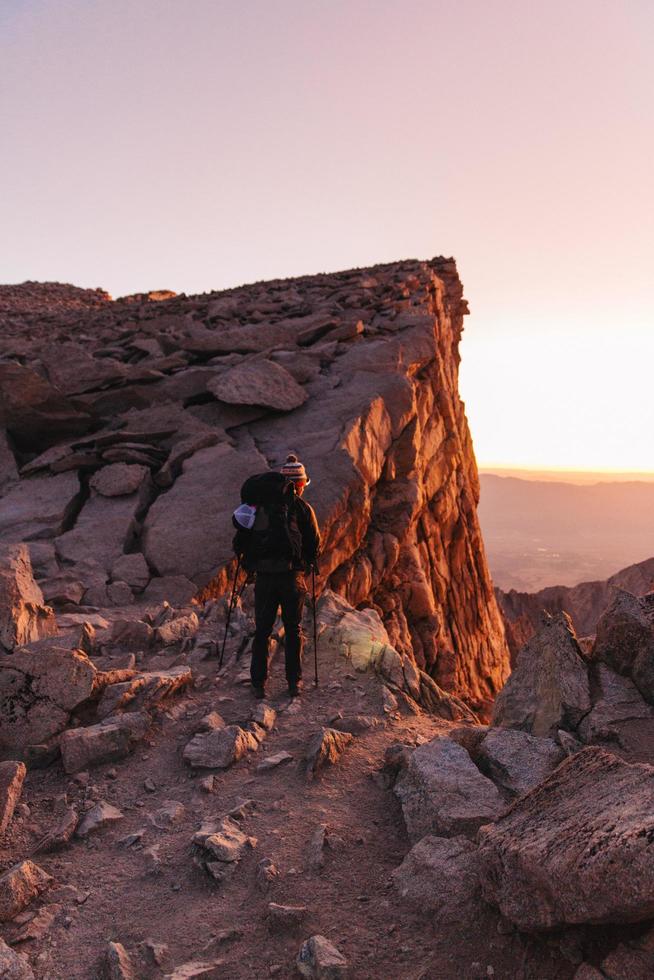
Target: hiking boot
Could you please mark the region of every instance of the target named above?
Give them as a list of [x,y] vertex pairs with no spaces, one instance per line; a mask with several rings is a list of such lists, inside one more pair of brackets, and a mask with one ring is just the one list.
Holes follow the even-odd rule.
[[296,698],[300,696],[303,689],[303,682],[300,680],[293,684],[289,684],[289,694],[291,698]]
[[256,699],[262,700],[266,698],[266,693],[265,686],[261,685],[257,685],[253,684],[253,691]]

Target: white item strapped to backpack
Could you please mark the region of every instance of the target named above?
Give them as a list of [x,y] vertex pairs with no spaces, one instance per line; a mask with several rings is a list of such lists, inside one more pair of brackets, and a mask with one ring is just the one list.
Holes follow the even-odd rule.
[[257,511],[257,507],[246,504],[242,504],[234,511],[233,518],[236,525],[250,531],[253,527],[255,522]]

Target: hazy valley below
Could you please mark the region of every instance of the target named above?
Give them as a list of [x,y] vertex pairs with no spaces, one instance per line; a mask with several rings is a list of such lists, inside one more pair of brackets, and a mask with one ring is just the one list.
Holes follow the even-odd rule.
[[481,493],[479,514],[491,575],[495,585],[506,591],[512,589],[529,592],[556,585],[572,586],[581,582],[608,578],[620,569],[654,556],[654,484],[646,479],[588,484],[559,482],[546,478],[499,476],[493,473],[480,473]]

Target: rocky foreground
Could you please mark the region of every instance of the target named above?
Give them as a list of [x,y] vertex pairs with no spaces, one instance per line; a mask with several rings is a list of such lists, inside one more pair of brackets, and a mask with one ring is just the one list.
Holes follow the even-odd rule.
[[[220,670],[213,643],[224,621],[224,600],[178,607],[165,604],[141,621],[94,628],[87,623],[17,647],[3,673],[3,708],[12,703],[16,714],[3,722],[2,734],[14,757],[0,764],[0,975],[20,980],[62,980],[211,977],[422,978],[480,977],[636,980],[654,972],[654,604],[622,592],[600,622],[592,651],[583,651],[566,616],[550,618],[523,651],[495,706],[491,725],[478,724],[464,703],[436,688],[428,710],[416,701],[422,689],[412,661],[396,652],[376,611],[356,609],[328,589],[318,601],[320,683],[292,702],[286,694],[282,663],[274,664],[270,701],[254,702],[248,685],[247,644],[253,629],[248,596],[239,604]],[[67,716],[57,741],[35,743],[46,718]]]

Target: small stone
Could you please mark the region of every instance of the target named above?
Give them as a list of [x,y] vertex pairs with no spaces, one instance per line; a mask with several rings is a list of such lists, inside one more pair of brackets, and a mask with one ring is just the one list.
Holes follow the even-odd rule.
[[24,909],[53,882],[53,878],[37,865],[29,860],[24,860],[5,871],[0,877],[0,922],[11,920],[16,915]]
[[256,706],[251,715],[252,721],[258,724],[268,732],[272,731],[276,721],[277,713],[272,707],[262,702]]
[[224,961],[221,959],[215,959],[211,961],[202,961],[198,960],[188,962],[178,967],[171,973],[165,975],[164,980],[193,980],[197,978],[203,977],[207,980],[216,980],[226,976],[224,969]]
[[246,848],[256,846],[256,839],[247,836],[230,817],[225,817],[216,823],[207,823],[193,836],[193,842],[197,849],[199,863],[205,867],[213,877],[222,880],[224,876],[230,870],[219,866],[226,864],[235,864],[241,860]]
[[[160,846],[161,845],[157,844],[144,849],[143,853],[146,861],[146,870],[148,874],[155,874],[159,872],[161,867]],[[176,889],[173,884],[173,890],[180,890],[178,885]]]
[[308,849],[308,865],[313,870],[319,870],[323,867],[325,862],[324,849],[326,845],[327,837],[327,825],[323,823],[318,825],[312,835]]
[[102,496],[108,497],[128,495],[136,492],[144,481],[149,475],[148,467],[141,465],[132,465],[119,462],[104,467],[98,471],[91,477],[90,484],[91,488]]
[[314,935],[303,943],[296,960],[297,968],[301,975],[312,980],[347,980],[348,974],[348,966],[347,961],[337,948],[322,935]]
[[148,958],[154,965],[162,967],[169,953],[169,949],[167,945],[155,941],[147,938],[142,944],[146,952]]
[[141,829],[126,836],[119,839],[117,843],[121,846],[126,847],[130,847],[141,842],[146,832],[146,828],[141,828]]
[[215,731],[226,727],[225,722],[219,713],[215,711],[211,711],[200,720],[197,731],[205,733]]
[[155,781],[151,777],[147,777],[144,781],[144,788],[149,792],[155,792],[157,787]]
[[216,768],[226,768],[243,757],[248,751],[257,750],[258,743],[252,734],[235,725],[232,725],[210,732],[196,734],[184,749],[183,758],[193,767]]
[[186,616],[178,617],[156,628],[156,639],[164,646],[168,646],[193,637],[197,634],[199,627],[199,620],[196,614],[193,612]]
[[277,767],[284,763],[293,759],[293,757],[289,752],[282,751],[265,758],[262,761],[257,767],[257,772],[265,772]]
[[214,792],[215,784],[215,778],[213,775],[209,775],[201,780],[199,786],[202,791],[209,794]]
[[26,774],[26,768],[23,762],[16,761],[0,762],[0,835],[6,831],[11,821],[21,794],[23,784]]
[[306,764],[305,773],[308,780],[312,780],[317,771],[326,765],[336,763],[347,746],[352,742],[353,738],[352,734],[340,732],[329,728],[323,728],[312,736],[307,747],[305,759]]
[[298,928],[302,923],[306,917],[308,910],[306,906],[295,906],[283,905],[272,902],[268,904],[268,924],[269,930],[273,933],[292,931]]
[[150,821],[155,827],[162,829],[168,829],[182,821],[185,815],[185,808],[183,804],[176,801],[166,801],[158,810],[148,816]]
[[108,980],[137,980],[131,959],[125,948],[121,943],[109,942],[105,955],[104,966],[104,977]]
[[39,842],[34,849],[34,853],[46,852],[55,850],[66,845],[71,839],[79,823],[79,816],[76,810],[72,807],[67,807],[56,823],[49,831]]
[[107,801],[101,800],[90,809],[84,816],[80,822],[75,832],[77,837],[86,838],[89,834],[123,818],[123,813]]
[[275,878],[280,876],[279,870],[270,858],[264,858],[257,865],[256,879],[258,887],[261,891],[266,892]]

